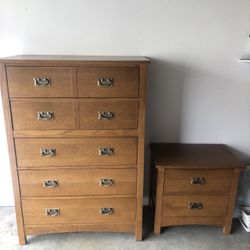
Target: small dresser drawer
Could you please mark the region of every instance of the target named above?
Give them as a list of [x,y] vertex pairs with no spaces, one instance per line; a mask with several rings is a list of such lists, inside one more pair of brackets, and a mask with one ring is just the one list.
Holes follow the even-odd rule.
[[74,101],[65,99],[61,100],[55,99],[51,100],[35,99],[37,100],[21,100],[23,101],[16,100],[11,102],[12,115],[13,121],[13,126],[15,130],[37,130],[60,129],[75,129],[75,116],[79,114],[75,114],[75,105]]
[[67,223],[85,224],[104,223],[130,223],[135,223],[135,216],[136,198],[78,198],[55,198],[51,199],[47,198],[27,199],[23,199],[22,203],[24,222],[27,225],[64,224]]
[[136,195],[136,169],[104,169],[82,170],[75,170],[70,170],[20,170],[19,175],[22,197],[41,196],[66,196],[97,195]]
[[163,207],[162,216],[191,216],[189,217],[198,216],[217,216],[219,217],[226,216],[227,212],[228,202],[228,195],[163,195]]
[[31,139],[18,138],[15,140],[17,159],[19,168],[25,167],[62,166],[81,166],[100,165],[104,166],[111,165],[136,165],[137,161],[137,138],[59,138],[48,138],[43,139],[39,138]]
[[68,67],[7,67],[7,74],[9,93],[10,97],[73,97],[73,83],[75,75],[75,69]]
[[88,101],[80,100],[80,129],[136,129],[137,127],[138,106],[138,102],[134,101],[129,102],[121,101]]
[[164,194],[171,193],[194,193],[215,192],[226,193],[230,192],[233,173],[233,170],[195,170],[197,169],[189,170],[185,170],[181,169],[177,170],[169,169],[165,169]]
[[78,97],[138,97],[139,70],[139,68],[135,67],[81,67],[77,69]]

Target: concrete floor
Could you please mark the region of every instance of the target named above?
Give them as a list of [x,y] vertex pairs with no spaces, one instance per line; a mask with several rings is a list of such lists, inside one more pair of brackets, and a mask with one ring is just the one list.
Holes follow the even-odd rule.
[[233,234],[226,236],[223,235],[221,228],[205,226],[183,226],[171,227],[164,230],[161,235],[156,236],[149,232],[143,242],[136,242],[133,235],[117,233],[86,233],[88,232],[78,233],[54,234],[48,235],[32,236],[28,237],[28,244],[24,246],[19,246],[18,242],[14,210],[12,207],[0,207],[0,250],[14,250],[18,249],[41,250],[97,250],[132,250],[136,249],[147,250],[216,250],[250,250],[250,233],[245,232],[237,220],[234,221],[233,226]]

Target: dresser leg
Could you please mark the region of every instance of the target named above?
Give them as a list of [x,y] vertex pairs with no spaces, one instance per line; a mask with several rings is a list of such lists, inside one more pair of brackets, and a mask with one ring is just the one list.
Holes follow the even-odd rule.
[[19,243],[20,245],[24,245],[27,244],[27,239],[25,235],[20,235],[19,233]]

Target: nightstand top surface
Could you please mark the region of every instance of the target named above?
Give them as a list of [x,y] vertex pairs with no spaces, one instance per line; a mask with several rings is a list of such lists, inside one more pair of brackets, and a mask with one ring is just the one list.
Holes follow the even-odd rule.
[[191,144],[169,143],[152,143],[150,146],[152,159],[155,163],[156,167],[173,168],[207,168],[222,169],[243,168],[245,167],[243,163],[235,156],[227,145],[219,144]]

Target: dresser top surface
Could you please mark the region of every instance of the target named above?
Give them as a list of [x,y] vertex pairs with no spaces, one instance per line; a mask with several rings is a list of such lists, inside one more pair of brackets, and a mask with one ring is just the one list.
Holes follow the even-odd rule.
[[149,63],[150,61],[148,58],[140,56],[91,56],[69,55],[15,55],[17,56],[13,56],[2,58],[0,58],[0,62],[7,63],[20,63],[35,62],[33,63],[40,62],[56,62],[61,63],[59,62],[78,63],[84,62],[91,63],[104,63],[102,64],[115,62],[117,63],[121,62],[122,63]]
[[190,144],[168,143],[153,143],[150,145],[152,157],[157,167],[172,168],[204,168],[225,169],[240,168],[244,168],[244,164],[233,154],[228,146],[221,144]]

